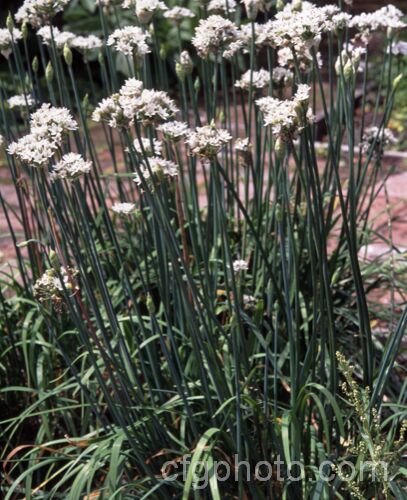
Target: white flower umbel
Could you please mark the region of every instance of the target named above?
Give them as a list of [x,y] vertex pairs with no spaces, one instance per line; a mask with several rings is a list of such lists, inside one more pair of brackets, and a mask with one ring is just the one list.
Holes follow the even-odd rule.
[[142,186],[142,179],[148,183],[152,181],[152,175],[155,181],[159,183],[163,180],[168,178],[172,178],[178,176],[179,171],[178,167],[174,162],[158,157],[153,157],[148,159],[148,163],[149,167],[145,166],[140,166],[141,174],[141,178],[138,173],[135,172],[134,181],[138,186]]
[[136,98],[140,97],[143,89],[143,82],[135,78],[131,78],[126,80],[124,84],[119,91],[111,96],[102,100],[93,112],[92,119],[97,122],[104,122],[113,128],[129,128],[134,122],[134,116],[136,112],[135,107]]
[[45,24],[49,24],[50,20],[58,13],[62,11],[69,4],[70,0],[25,0],[22,6],[20,7],[15,15],[16,22],[20,23],[27,22],[35,28],[37,28]]
[[157,0],[124,0],[123,5],[124,8],[134,8],[137,16],[141,24],[148,24],[152,19],[155,13],[161,11],[165,11],[168,9],[165,3],[161,1]]
[[184,20],[190,18],[194,18],[195,16],[194,12],[187,8],[178,6],[176,6],[164,12],[164,17],[178,24]]
[[245,6],[246,12],[249,19],[254,20],[257,16],[259,11],[263,12],[267,12],[270,7],[271,7],[272,3],[271,1],[263,0],[242,0],[242,2]]
[[128,107],[125,111],[127,113],[133,113],[139,122],[140,121],[145,125],[161,123],[172,118],[178,110],[173,100],[169,97],[167,93],[163,91],[159,91],[151,89],[144,89],[139,97],[129,100]]
[[119,215],[124,216],[128,216],[134,213],[137,206],[133,203],[127,202],[117,202],[111,207],[112,211]]
[[387,5],[372,13],[363,13],[353,17],[350,23],[350,26],[356,28],[361,31],[368,32],[379,30],[388,30],[386,29],[399,30],[405,28],[407,25],[403,20],[404,15],[402,11],[392,5]]
[[44,44],[50,46],[52,45],[52,37],[54,42],[55,46],[58,50],[62,50],[66,44],[67,45],[70,46],[76,35],[68,31],[60,31],[57,27],[53,27],[51,32],[51,27],[48,25],[42,27],[37,31],[37,35],[41,37]]
[[40,302],[50,301],[54,302],[54,305],[60,305],[64,297],[64,289],[70,293],[80,290],[77,285],[73,284],[72,279],[80,273],[75,269],[61,267],[59,273],[54,269],[50,269],[44,272],[42,276],[36,281],[33,287],[34,297]]
[[196,131],[191,132],[187,138],[186,142],[188,145],[192,154],[195,155],[206,158],[211,158],[217,155],[218,152],[232,140],[232,137],[227,130],[217,128],[213,122],[212,124],[197,128]]
[[109,97],[102,99],[95,109],[92,115],[92,120],[96,122],[103,122],[113,128],[129,128],[134,122],[133,114],[129,116],[125,114],[123,109],[120,104],[120,94],[116,93]]
[[20,94],[22,95],[17,95],[10,97],[7,101],[10,109],[12,109],[19,108],[17,109],[31,107],[34,105],[34,101],[31,95],[30,95]]
[[90,52],[98,50],[102,48],[103,44],[102,40],[98,37],[94,35],[87,36],[76,36],[71,42],[71,46],[83,54],[83,55],[88,56]]
[[381,157],[385,148],[390,145],[398,142],[396,138],[391,130],[387,128],[383,129],[379,129],[379,128],[375,126],[366,130],[363,136],[362,141],[360,145],[361,149],[364,154],[368,154],[372,150],[373,155],[376,157]]
[[243,272],[248,270],[248,263],[244,260],[239,259],[234,261],[233,262],[233,270],[235,274]]
[[250,142],[248,137],[244,138],[239,138],[235,140],[235,150],[239,153],[248,153],[250,150],[252,146]]
[[31,133],[35,133],[36,135],[40,135],[58,143],[60,143],[63,137],[71,131],[74,131],[78,129],[78,125],[67,108],[52,107],[50,103],[44,103],[40,108],[31,115],[30,120],[30,125]]
[[248,70],[242,75],[241,79],[235,82],[235,86],[244,90],[249,91],[251,86],[257,90],[261,90],[269,86],[270,82],[270,72],[262,68],[258,71],[254,71]]
[[281,100],[271,97],[265,97],[255,101],[262,113],[265,126],[271,126],[272,133],[280,139],[285,142],[292,140],[297,137],[298,133],[309,123],[313,120],[312,110],[308,108],[310,87],[304,84],[300,84],[297,92],[292,100]]
[[392,54],[398,56],[406,56],[407,54],[407,42],[403,41],[400,41],[392,45],[391,50]]
[[233,22],[218,15],[213,15],[208,18],[203,20],[201,19],[193,37],[192,42],[196,49],[199,56],[205,59],[209,54],[222,55],[229,58],[234,53],[242,46],[241,34],[238,28]]
[[116,51],[120,52],[128,56],[133,56],[139,61],[143,59],[146,54],[151,52],[151,51],[147,43],[148,38],[148,34],[144,32],[140,27],[134,26],[127,26],[121,29],[117,29],[108,37],[107,45],[114,47]]
[[10,144],[7,150],[9,154],[17,157],[22,162],[32,167],[38,167],[38,168],[46,166],[57,150],[58,146],[55,141],[52,141],[47,138],[41,138],[40,136],[33,134],[29,134],[22,137],[16,141]]
[[189,130],[188,126],[186,123],[178,121],[172,121],[161,124],[157,129],[162,132],[165,139],[175,142],[178,142],[181,138],[185,137]]
[[218,14],[222,14],[226,15],[232,13],[236,11],[236,1],[234,0],[210,0],[207,9],[209,12]]
[[75,153],[67,153],[62,157],[61,161],[54,165],[51,173],[51,177],[53,180],[58,179],[65,179],[71,181],[76,180],[83,175],[90,172],[91,170],[92,163],[83,159],[82,155]]
[[18,40],[22,39],[22,33],[18,28],[13,28],[12,33],[6,28],[2,28],[0,31],[0,52],[7,60],[12,52],[12,44],[17,42]]
[[291,70],[284,67],[276,66],[278,67],[273,68],[272,72],[272,76],[273,84],[279,88],[284,87],[292,83],[292,82],[294,78],[294,74]]
[[162,142],[156,139],[151,140],[148,138],[142,137],[140,145],[140,141],[138,138],[133,141],[133,146],[135,150],[139,155],[144,156],[142,155],[149,156],[155,156],[157,157],[162,155]]

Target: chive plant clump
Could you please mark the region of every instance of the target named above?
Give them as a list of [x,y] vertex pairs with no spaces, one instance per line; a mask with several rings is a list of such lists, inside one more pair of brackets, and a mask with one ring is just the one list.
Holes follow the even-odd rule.
[[[388,231],[378,231],[372,213],[379,196],[387,195],[386,181],[393,169],[384,153],[398,138],[388,127],[406,63],[402,39],[406,24],[401,10],[389,4],[372,13],[354,14],[351,0],[323,6],[300,0],[192,0],[188,2],[148,0],[19,0],[0,32],[0,50],[5,77],[0,79],[0,143],[3,178],[0,199],[10,262],[2,264],[0,303],[0,455],[2,463],[1,498],[62,499],[324,499],[405,498],[406,383],[401,350],[407,323],[405,265],[392,238],[390,206],[384,209]],[[364,259],[362,250],[378,239],[389,248],[379,259]],[[97,27],[91,32],[66,30],[87,17]]]

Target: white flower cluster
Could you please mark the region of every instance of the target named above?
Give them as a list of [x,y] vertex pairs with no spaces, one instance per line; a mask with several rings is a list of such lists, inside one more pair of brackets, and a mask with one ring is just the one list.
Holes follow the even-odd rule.
[[151,51],[147,43],[148,38],[148,34],[144,32],[140,27],[134,26],[127,26],[121,29],[117,29],[108,37],[107,45],[114,46],[115,50],[129,56],[135,57],[138,61],[142,60],[145,55]]
[[59,179],[65,179],[69,181],[73,181],[78,179],[82,175],[90,172],[92,164],[90,161],[85,161],[81,155],[76,153],[68,153],[63,155],[61,161],[54,165],[50,176],[52,180]]
[[118,202],[111,206],[112,211],[119,215],[124,216],[128,216],[135,212],[136,206],[134,203],[126,202]]
[[15,95],[9,98],[7,101],[10,109],[31,107],[34,105],[34,101],[31,95],[28,95],[23,94],[19,95]]
[[400,56],[406,56],[407,54],[407,42],[403,41],[399,41],[399,42],[394,43],[391,48],[391,51],[393,55]]
[[141,121],[145,125],[155,123],[160,123],[171,119],[177,111],[174,101],[170,98],[166,92],[147,89],[143,89],[143,83],[135,78],[130,78],[125,83],[118,93],[102,100],[93,113],[93,120],[97,122],[103,121],[113,128],[125,128],[129,127],[134,123],[134,119]]
[[256,101],[263,115],[264,126],[270,126],[274,135],[284,142],[294,139],[305,126],[313,120],[312,110],[308,106],[310,87],[304,84],[300,84],[297,91],[292,100],[281,100],[271,97],[265,97]]
[[124,0],[123,5],[124,8],[134,8],[137,16],[141,24],[148,24],[152,19],[155,13],[159,11],[165,11],[168,9],[165,3],[161,1],[157,0]]
[[272,3],[271,1],[267,0],[242,0],[242,3],[244,3],[248,18],[252,20],[254,20],[257,16],[259,11],[263,12],[267,12],[270,7],[271,7]]
[[248,263],[244,260],[238,259],[233,262],[233,270],[235,274],[240,273],[248,270]]
[[37,28],[49,22],[57,13],[62,11],[69,4],[70,0],[25,0],[22,6],[18,10],[15,16],[16,22],[20,23],[27,22],[35,28]]
[[12,52],[12,44],[16,42],[22,38],[22,33],[18,28],[13,28],[12,33],[6,28],[0,28],[0,53],[6,58],[8,58]]
[[241,33],[237,27],[233,22],[218,15],[212,15],[206,19],[201,19],[193,37],[192,42],[201,58],[206,58],[209,54],[220,55],[224,57],[231,57],[242,46]]
[[64,301],[64,289],[68,292],[74,292],[80,289],[73,282],[73,278],[78,275],[78,271],[70,268],[61,267],[59,271],[60,277],[55,269],[50,269],[44,272],[42,276],[36,281],[33,287],[34,297],[40,302],[52,301],[59,309]]
[[37,31],[37,35],[41,37],[44,44],[49,46],[52,45],[52,39],[57,49],[62,50],[67,43],[68,47],[72,43],[76,36],[74,33],[67,31],[61,31],[56,27],[52,27],[52,31],[50,24],[42,27]]
[[353,17],[350,24],[351,26],[361,31],[368,32],[384,29],[385,30],[389,28],[396,30],[402,29],[407,26],[402,20],[404,16],[403,12],[391,4],[386,6],[385,6],[372,13],[363,13]]
[[270,83],[270,73],[262,68],[258,71],[254,71],[248,70],[242,75],[241,79],[235,82],[235,86],[244,90],[249,91],[251,86],[255,89],[259,90],[264,89],[268,87]]
[[8,154],[17,156],[22,162],[34,167],[42,167],[48,164],[49,161],[62,143],[64,136],[78,127],[69,110],[65,108],[56,108],[45,102],[30,118],[30,133],[22,137],[15,142],[11,143],[8,148]]
[[218,14],[228,14],[232,13],[236,11],[236,1],[234,0],[210,0],[207,9],[210,12]]
[[98,50],[102,48],[103,44],[102,40],[98,37],[94,35],[87,36],[77,36],[71,41],[71,46],[86,56],[92,51]]
[[273,84],[277,86],[278,87],[284,87],[292,83],[292,82],[294,78],[294,74],[291,70],[281,66],[278,66],[272,69],[272,76]]
[[217,128],[213,122],[209,125],[197,127],[196,131],[191,132],[187,138],[186,142],[188,145],[192,154],[206,158],[214,158],[222,148],[232,140],[232,137],[227,130]]
[[162,142],[156,139],[151,140],[148,138],[143,137],[141,140],[141,145],[139,139],[134,139],[133,146],[136,152],[140,155],[149,156],[147,157],[154,156],[158,157],[162,155]]
[[172,121],[161,124],[157,129],[162,132],[165,139],[175,142],[177,142],[181,139],[186,136],[189,131],[188,125],[186,123],[178,121]]
[[363,138],[360,146],[363,153],[367,154],[371,151],[373,151],[373,155],[377,157],[381,157],[383,153],[384,148],[392,144],[396,144],[397,140],[392,131],[388,128],[380,129],[375,126],[366,130],[363,136]]
[[174,162],[158,157],[153,157],[148,159],[148,166],[140,165],[141,176],[136,172],[134,176],[134,181],[138,186],[142,185],[143,178],[145,182],[149,182],[153,180],[153,177],[156,182],[160,182],[165,179],[174,177],[178,176],[179,171],[178,167]]
[[189,18],[193,18],[196,16],[195,15],[190,9],[183,7],[176,6],[164,12],[164,17],[168,19],[177,23],[179,23],[183,20]]

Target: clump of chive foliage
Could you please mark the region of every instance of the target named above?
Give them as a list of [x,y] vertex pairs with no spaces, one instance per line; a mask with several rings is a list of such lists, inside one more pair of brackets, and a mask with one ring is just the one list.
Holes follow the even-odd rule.
[[[402,265],[389,235],[390,260],[365,262],[359,253],[375,236],[370,213],[388,175],[382,155],[396,139],[388,127],[405,63],[397,38],[406,26],[401,12],[391,4],[369,14],[353,15],[347,2],[320,7],[305,1],[220,1],[179,3],[149,0],[98,0],[93,7],[100,23],[99,35],[68,32],[56,26],[55,17],[70,7],[70,0],[25,0],[0,32],[0,52],[5,59],[12,87],[0,83],[0,145],[18,204],[12,207],[2,193],[0,201],[16,256],[11,267],[3,267],[0,303],[1,456],[4,480],[0,488],[3,498],[242,498],[403,498],[406,400],[404,369],[397,358],[407,320],[396,299],[405,296]],[[278,458],[283,462],[281,476],[257,477],[255,464],[272,463]],[[364,460],[372,463],[364,475],[349,479],[342,466],[347,460],[360,472]],[[214,464],[247,463],[225,480]],[[390,304],[382,308],[368,300],[374,292],[388,289]],[[321,156],[317,140],[320,126],[324,126],[327,148]],[[166,53],[166,37],[176,38],[176,54]],[[39,56],[30,60],[30,41],[37,43]],[[304,465],[300,477],[290,471],[293,462]],[[89,76],[87,88],[78,85],[78,74]],[[184,475],[177,474],[185,458],[191,462]],[[210,478],[200,490],[204,471]],[[320,470],[333,479],[324,482]]]

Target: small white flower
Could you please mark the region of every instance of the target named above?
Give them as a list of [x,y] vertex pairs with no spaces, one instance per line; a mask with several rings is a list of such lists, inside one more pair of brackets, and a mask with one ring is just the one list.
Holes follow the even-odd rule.
[[20,94],[22,95],[17,95],[10,97],[7,101],[10,109],[31,107],[34,105],[34,101],[31,95],[30,95]]
[[123,109],[120,104],[120,94],[116,93],[109,97],[102,99],[95,109],[92,115],[92,119],[96,122],[102,122],[106,123],[113,128],[129,128],[134,122],[134,118],[132,115],[128,116],[124,113]]
[[232,140],[232,137],[227,130],[219,129],[213,124],[201,127],[197,127],[196,131],[190,133],[186,141],[190,149],[192,154],[207,158],[215,157],[222,148]]
[[147,44],[148,36],[140,27],[134,26],[127,26],[121,29],[117,29],[108,37],[107,45],[114,46],[115,50],[129,56],[133,56],[137,59],[142,59],[146,54],[152,52]]
[[244,138],[240,138],[236,139],[235,144],[235,150],[239,153],[245,153],[249,152],[252,146],[248,137]]
[[127,111],[135,114],[137,119],[147,126],[147,124],[160,123],[166,121],[172,118],[178,110],[173,100],[169,97],[167,93],[163,91],[159,91],[151,89],[144,89],[140,96],[128,103],[129,107]]
[[189,130],[188,126],[186,123],[178,121],[172,121],[161,124],[157,129],[162,132],[165,138],[172,141],[177,142],[187,134]]
[[37,31],[37,35],[41,37],[44,44],[50,46],[52,45],[52,38],[55,46],[58,50],[62,50],[66,44],[70,46],[72,41],[75,39],[76,35],[68,31],[60,31],[57,27],[53,27],[51,32],[51,27],[48,25],[42,27]]
[[170,178],[178,176],[179,171],[178,167],[174,162],[166,160],[162,158],[158,157],[153,157],[148,159],[148,163],[149,167],[145,166],[140,166],[142,177],[140,177],[138,173],[135,172],[134,181],[138,186],[142,186],[142,178],[147,182],[151,181],[151,173],[158,182],[166,178]]
[[30,120],[30,128],[31,132],[40,135],[58,143],[62,140],[63,136],[67,134],[71,131],[77,130],[78,126],[68,109],[63,107],[53,107],[48,103],[44,103],[40,108],[31,115]]
[[47,165],[56,152],[58,147],[55,141],[52,141],[47,138],[42,138],[34,134],[28,134],[15,141],[10,144],[7,150],[10,155],[13,155],[20,159],[23,163],[33,167],[43,167]]
[[149,138],[141,137],[142,146],[140,143],[139,139],[134,139],[133,146],[135,150],[139,155],[154,156],[162,156],[162,142],[156,139],[150,140]]
[[241,44],[240,40],[241,36],[240,32],[236,25],[233,22],[218,15],[213,15],[204,20],[201,19],[193,37],[192,42],[196,49],[200,57],[205,58],[210,54],[221,54],[230,56],[230,51],[232,46],[232,53],[236,52]]
[[383,153],[384,148],[392,144],[398,143],[396,138],[391,130],[387,128],[383,129],[373,126],[365,131],[362,141],[360,145],[361,149],[364,154],[368,154],[373,149],[373,154],[377,157],[381,157]]
[[392,45],[391,50],[391,51],[393,55],[397,55],[406,56],[407,54],[407,42],[403,41],[400,41]]
[[278,66],[278,67],[273,68],[272,75],[272,79],[274,84],[279,87],[283,87],[287,85],[291,84],[294,78],[294,73],[289,69],[282,67]]
[[16,22],[20,23],[27,22],[35,28],[37,28],[44,24],[46,24],[58,13],[62,11],[69,4],[70,0],[25,0],[22,6],[20,7],[15,16]]
[[234,273],[239,273],[243,271],[247,271],[248,269],[248,263],[244,260],[242,260],[238,259],[233,262],[233,269]]
[[249,19],[254,20],[257,16],[259,11],[263,12],[267,12],[270,7],[271,7],[272,3],[271,1],[263,0],[242,0],[242,3],[244,3],[246,9],[247,15]]
[[258,71],[253,71],[249,70],[245,72],[242,76],[240,80],[236,81],[235,86],[244,90],[249,91],[251,85],[255,89],[260,90],[265,88],[269,86],[270,82],[270,73],[266,70],[262,68]]
[[236,11],[236,1],[234,0],[210,0],[207,9],[210,13],[211,12],[219,14],[228,14],[232,13]]
[[183,20],[189,18],[193,18],[196,16],[195,15],[190,9],[183,7],[176,6],[164,12],[164,17],[168,19],[177,23],[179,23]]
[[22,33],[18,28],[13,28],[12,33],[6,28],[2,28],[0,31],[0,52],[7,60],[12,52],[12,44],[23,38],[22,37]]
[[72,40],[71,45],[72,47],[85,54],[95,50],[99,50],[103,45],[102,40],[98,37],[94,35],[87,36],[77,36]]
[[164,2],[157,0],[124,0],[123,5],[124,8],[135,8],[135,12],[141,24],[148,24],[151,20],[155,13],[159,11],[165,11],[168,9]]
[[71,181],[78,179],[82,175],[90,172],[92,164],[90,161],[85,161],[81,155],[76,153],[68,153],[63,156],[60,162],[54,165],[53,169],[51,173],[51,177],[53,180],[58,179],[65,179]]
[[126,202],[117,202],[111,207],[112,211],[120,215],[127,216],[135,212],[136,206],[134,203]]

